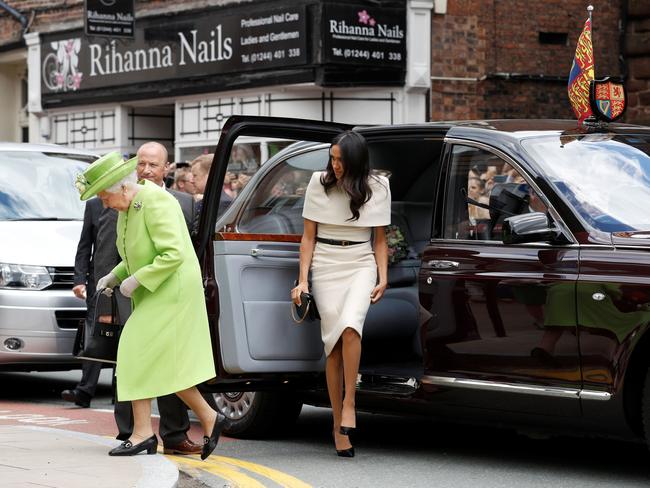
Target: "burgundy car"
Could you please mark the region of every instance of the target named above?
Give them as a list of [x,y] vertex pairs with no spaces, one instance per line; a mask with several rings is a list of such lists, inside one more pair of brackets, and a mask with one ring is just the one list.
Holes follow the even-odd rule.
[[[482,121],[354,128],[369,142],[371,169],[389,177],[392,194],[391,255],[388,289],[383,299],[370,309],[364,329],[357,407],[368,411],[419,414],[490,423],[542,426],[549,431],[577,431],[637,439],[650,436],[650,333],[650,127],[612,124],[577,129],[576,122],[556,120],[488,120]],[[218,378],[210,384],[222,409],[234,422],[230,435],[257,436],[296,418],[303,403],[328,404],[324,382],[324,357],[318,322],[292,323],[289,292],[297,275],[305,187],[312,173],[327,167],[329,140],[349,126],[318,121],[254,117],[231,117],[225,126],[214,159],[197,237],[197,249],[202,260]],[[265,146],[280,150],[258,167],[234,157],[237,145],[253,140],[271,141]],[[236,197],[222,193],[224,178],[238,176],[248,182]]]

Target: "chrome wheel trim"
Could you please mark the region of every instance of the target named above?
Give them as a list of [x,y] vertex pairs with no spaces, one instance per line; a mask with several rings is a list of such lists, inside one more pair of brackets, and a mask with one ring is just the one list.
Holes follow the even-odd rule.
[[228,418],[232,420],[239,420],[245,417],[249,413],[255,398],[256,392],[228,392],[226,393],[215,393],[214,396],[216,404],[220,412]]

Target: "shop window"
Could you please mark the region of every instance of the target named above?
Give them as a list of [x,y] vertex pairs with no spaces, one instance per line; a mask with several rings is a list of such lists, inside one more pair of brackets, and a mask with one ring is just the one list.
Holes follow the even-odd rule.
[[450,239],[500,241],[503,220],[510,216],[531,212],[547,212],[547,207],[520,173],[501,158],[487,151],[467,146],[458,145],[453,148],[448,186],[446,195],[444,237]]

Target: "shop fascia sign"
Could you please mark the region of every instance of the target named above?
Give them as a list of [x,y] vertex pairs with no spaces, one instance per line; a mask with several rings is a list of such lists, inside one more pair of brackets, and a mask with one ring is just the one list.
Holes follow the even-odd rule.
[[[89,44],[90,56],[90,77],[117,74],[172,67],[176,64],[181,67],[189,63],[194,64],[213,63],[231,59],[233,54],[232,37],[223,37],[222,24],[218,24],[216,28],[209,32],[210,39],[204,40],[197,40],[197,29],[192,30],[188,36],[182,32],[178,32],[180,50],[176,51],[176,46],[168,45],[137,49],[120,51],[115,40],[111,40],[109,44]],[[178,58],[174,56],[174,51],[178,52]]]
[[406,55],[406,10],[402,8],[380,8],[376,6],[357,4],[325,4],[323,16],[324,44],[324,62],[401,68],[405,67]]
[[44,42],[41,52],[43,94],[58,93],[126,84],[259,69],[274,68],[307,63],[305,7],[298,7],[253,14],[249,13],[229,16],[206,15],[199,19],[175,20],[173,24],[144,27],[137,30],[133,41],[83,36],[62,38]]

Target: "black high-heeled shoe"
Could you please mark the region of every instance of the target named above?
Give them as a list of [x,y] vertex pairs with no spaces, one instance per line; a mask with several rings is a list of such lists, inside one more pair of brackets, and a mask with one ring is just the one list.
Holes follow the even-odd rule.
[[354,427],[340,426],[339,432],[341,435],[345,435],[348,436],[352,434],[356,428],[357,427]]
[[355,455],[355,451],[354,447],[351,447],[346,449],[340,450],[336,450],[338,456],[340,457],[353,458]]
[[135,455],[145,450],[149,455],[157,453],[158,441],[155,433],[153,436],[135,445],[129,440],[124,441],[120,446],[116,447],[109,451],[109,456],[130,456]]
[[221,433],[226,427],[229,423],[228,419],[224,416],[218,413],[217,414],[212,432],[210,436],[203,436],[203,445],[201,455],[201,459],[204,460],[213,452],[217,445]]
[[336,439],[334,433],[333,434],[333,439],[335,443],[335,448],[337,455],[337,456],[342,457],[351,458],[355,456],[355,450],[353,446],[349,448],[338,450],[340,449],[336,449]]

